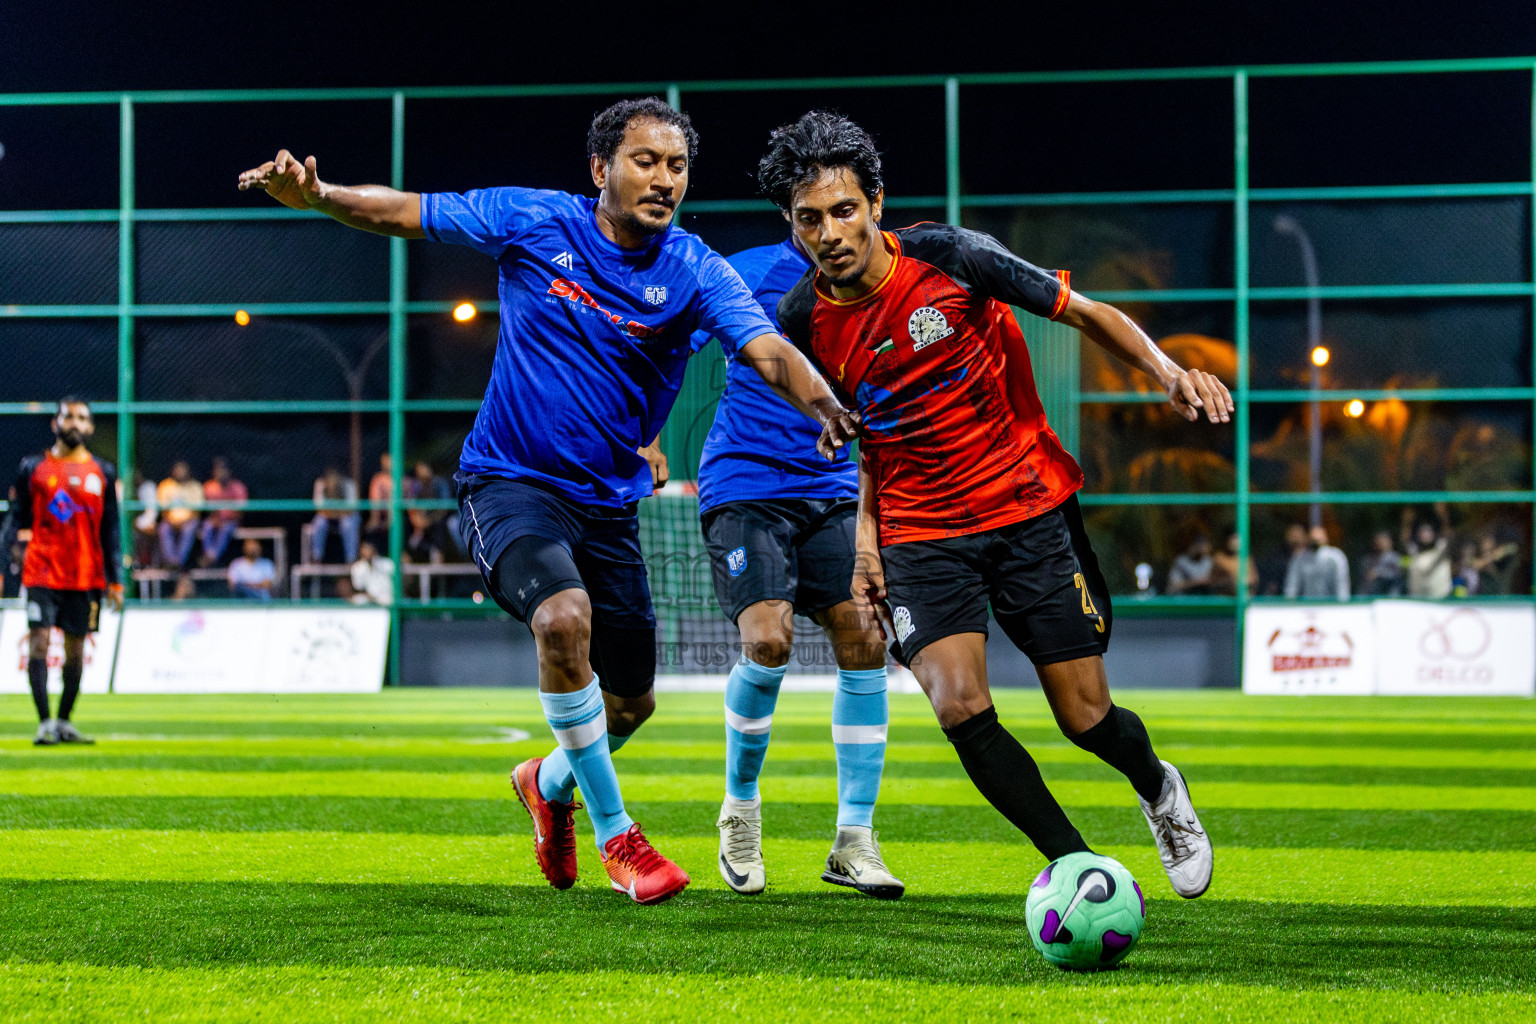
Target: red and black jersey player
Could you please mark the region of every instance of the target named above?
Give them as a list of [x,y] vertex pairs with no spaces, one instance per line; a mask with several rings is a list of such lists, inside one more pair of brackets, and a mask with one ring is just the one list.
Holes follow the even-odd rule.
[[[114,466],[93,456],[86,445],[95,431],[90,404],[72,395],[59,400],[52,426],[56,441],[48,450],[23,459],[10,496],[18,529],[31,531],[21,574],[27,597],[30,646],[28,664],[29,682],[41,723],[34,744],[92,743],[69,722],[83,673],[85,640],[95,631],[103,598],[120,610],[122,602],[119,513]],[[51,629],[58,628],[64,636],[63,692],[56,717],[50,715],[47,691],[47,655]]]
[[1050,860],[1089,848],[1047,788],[1030,754],[1000,725],[988,688],[985,653],[989,609],[1009,639],[1032,660],[1062,733],[1124,774],[1137,792],[1174,890],[1190,899],[1207,891],[1212,852],[1179,770],[1158,759],[1139,716],[1111,701],[1103,661],[1111,624],[1109,599],[1074,496],[1083,474],[1046,423],[1023,337],[1010,305],[1067,325],[1155,379],[1183,417],[1225,424],[1234,408],[1226,388],[1207,372],[1181,369],[1120,311],[1071,291],[1067,272],[1040,270],[981,232],[930,223],[893,231],[880,230],[883,193],[879,158],[868,134],[840,115],[814,112],[774,132],[758,173],[763,190],[783,211],[814,267],[781,302],[778,315],[786,333],[858,411],[863,425],[854,599],[879,610],[978,790]]

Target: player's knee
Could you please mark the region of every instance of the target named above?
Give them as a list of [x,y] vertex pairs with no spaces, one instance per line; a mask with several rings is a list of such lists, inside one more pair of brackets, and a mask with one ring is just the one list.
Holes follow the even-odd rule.
[[591,611],[589,601],[584,591],[572,589],[554,595],[542,602],[530,621],[529,625],[539,646],[541,656],[562,660],[574,656],[589,645],[591,633]]
[[1069,739],[1078,736],[1092,728],[1104,719],[1111,709],[1111,702],[1107,694],[1100,697],[1096,695],[1073,694],[1053,707],[1059,728],[1065,737]]
[[867,671],[884,668],[886,664],[886,650],[884,644],[875,633],[873,636],[863,636],[850,640],[834,640],[834,654],[839,668],[851,671]]
[[29,634],[29,659],[46,659],[49,646],[49,630],[43,629],[41,630],[31,630]]

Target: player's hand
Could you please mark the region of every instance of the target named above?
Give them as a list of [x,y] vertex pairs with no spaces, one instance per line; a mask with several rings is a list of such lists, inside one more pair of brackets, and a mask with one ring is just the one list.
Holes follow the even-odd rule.
[[109,586],[105,595],[106,602],[114,612],[121,613],[124,606],[124,594],[122,586]]
[[261,188],[278,201],[291,208],[302,210],[313,208],[321,201],[324,186],[318,177],[316,158],[309,155],[302,164],[287,149],[279,151],[274,159],[242,173],[238,180],[238,189]]
[[1176,411],[1188,421],[1198,420],[1202,408],[1211,423],[1228,422],[1235,409],[1235,405],[1226,386],[1216,376],[1201,370],[1183,370],[1168,383],[1166,390],[1170,400]]
[[857,612],[865,619],[873,618],[877,624],[883,641],[888,641],[894,632],[886,602],[886,593],[882,561],[878,551],[860,549],[856,554],[854,571],[851,586],[851,593]]
[[652,445],[638,449],[638,453],[646,459],[652,472],[654,488],[658,490],[664,487],[670,479],[668,459],[660,449],[659,444]]
[[824,420],[822,433],[817,442],[817,449],[828,461],[836,460],[838,450],[858,437],[860,432],[860,419],[857,412],[845,409],[839,406],[834,414]]

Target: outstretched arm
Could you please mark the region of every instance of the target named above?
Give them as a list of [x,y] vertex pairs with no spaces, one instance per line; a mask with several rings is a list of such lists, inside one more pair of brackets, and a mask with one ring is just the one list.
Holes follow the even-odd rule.
[[237,181],[239,190],[262,188],[281,203],[294,209],[313,209],[351,227],[380,234],[406,238],[422,238],[420,194],[377,185],[344,186],[323,182],[318,178],[316,158],[310,155],[302,163],[285,148],[274,159],[242,173]]
[[1187,420],[1196,421],[1203,409],[1210,422],[1228,422],[1236,407],[1225,385],[1213,375],[1201,370],[1184,370],[1156,345],[1129,317],[1113,306],[1095,301],[1073,291],[1065,309],[1057,318],[1058,322],[1071,326],[1117,358],[1153,377],[1168,395],[1175,410]]
[[799,350],[778,334],[764,334],[738,348],[738,357],[754,369],[774,391],[795,407],[822,425],[824,431],[816,447],[830,461],[838,450],[857,436],[857,420],[835,397],[822,377]]

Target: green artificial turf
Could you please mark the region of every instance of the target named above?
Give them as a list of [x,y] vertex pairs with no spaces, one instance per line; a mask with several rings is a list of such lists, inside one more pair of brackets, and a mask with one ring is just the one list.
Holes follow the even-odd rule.
[[1035,954],[1022,927],[1025,891],[1042,860],[971,788],[921,697],[894,696],[888,768],[876,819],[889,864],[909,885],[901,902],[875,902],[818,881],[836,810],[828,695],[784,695],[763,780],[769,892],[756,898],[731,894],[713,867],[724,748],[718,695],[660,695],[657,717],[615,758],[631,812],[695,880],[680,898],[645,909],[606,889],[586,820],[578,820],[582,881],[567,893],[548,889],[534,867],[528,822],[505,779],[511,766],[550,747],[535,695],[526,691],[405,691],[358,697],[85,697],[77,721],[102,739],[96,748],[32,749],[26,698],[0,698],[0,803],[0,1020],[726,1020],[1375,1021],[1536,1021],[1536,705],[1518,700],[1247,698],[1231,693],[1129,693],[1122,700],[1142,713],[1162,755],[1183,769],[1216,847],[1216,881],[1203,899],[1183,902],[1169,891],[1129,786],[1059,736],[1038,693],[1000,693],[1002,719],[1035,753],[1044,774],[1092,845],[1130,866],[1150,898],[1144,938],[1121,970],[1094,976],[1061,974]]

